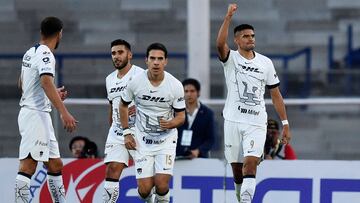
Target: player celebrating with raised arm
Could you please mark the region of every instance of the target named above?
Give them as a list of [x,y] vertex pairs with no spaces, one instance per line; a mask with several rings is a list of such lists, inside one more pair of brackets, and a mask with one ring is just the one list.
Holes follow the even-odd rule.
[[18,116],[19,131],[21,136],[21,141],[19,151],[19,156],[20,162],[18,174],[16,178],[15,193],[15,202],[30,202],[31,195],[29,190],[31,177],[35,172],[38,161],[44,162],[47,167],[47,182],[53,202],[61,203],[65,202],[65,192],[61,173],[63,165],[60,156],[58,143],[55,136],[50,114],[51,110],[51,103],[59,111],[61,119],[65,129],[70,132],[74,131],[76,127],[76,121],[73,116],[69,113],[62,101],[66,98],[67,92],[62,88],[56,89],[54,84],[55,68],[55,59],[53,53],[58,46],[62,36],[62,29],[63,25],[61,20],[55,17],[47,17],[41,23],[41,39],[39,43],[32,47],[25,53],[22,63],[21,75],[19,81],[19,86],[22,90],[22,96],[20,102],[21,109]]
[[[152,202],[152,188],[155,186],[156,195],[155,202],[160,203],[166,203],[170,201],[169,182],[173,172],[174,160],[176,151],[177,133],[177,128],[184,123],[185,117],[185,106],[183,86],[180,81],[164,70],[167,63],[167,51],[164,45],[157,43],[153,43],[147,48],[146,57],[146,62],[148,69],[142,74],[136,76],[133,80],[129,82],[125,92],[122,96],[122,101],[120,105],[120,112],[121,122],[124,128],[125,144],[126,148],[134,150],[134,155],[138,192],[141,198],[146,202]],[[135,101],[136,109],[135,133],[129,129],[127,116],[128,110],[128,104],[133,100]]]
[[[131,64],[132,55],[130,44],[126,41],[121,39],[117,39],[111,42],[111,52],[113,64],[116,70],[114,71],[106,77],[106,86],[108,98],[110,103],[109,114],[109,121],[110,127],[105,147],[105,156],[104,161],[106,165],[106,173],[103,196],[103,202],[110,203],[114,203],[117,201],[119,193],[119,179],[124,168],[128,165],[129,159],[129,154],[124,144],[123,129],[120,122],[119,110],[119,106],[121,98],[121,94],[125,89],[129,81],[137,74],[144,72],[142,68]],[[135,117],[135,106],[129,107],[129,118],[130,120],[129,125],[134,127]]]
[[236,194],[239,202],[244,203],[251,203],[255,192],[256,182],[255,178],[257,166],[263,153],[264,145],[266,137],[266,128],[267,116],[264,98],[265,86],[269,89],[273,104],[284,126],[282,141],[286,144],[291,138],[290,130],[284,103],[279,88],[280,83],[275,71],[272,61],[268,58],[254,51],[255,45],[255,37],[254,28],[250,25],[246,24],[242,24],[234,28],[234,41],[237,46],[237,50],[230,50],[227,42],[229,25],[233,16],[237,9],[237,4],[230,4],[226,15],[218,33],[216,44],[219,58],[223,65],[228,93],[223,111],[224,120],[224,133],[225,157],[232,167]]

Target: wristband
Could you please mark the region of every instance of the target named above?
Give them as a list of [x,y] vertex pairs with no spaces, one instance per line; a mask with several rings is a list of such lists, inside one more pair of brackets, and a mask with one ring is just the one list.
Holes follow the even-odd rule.
[[128,135],[132,134],[132,130],[129,128],[124,128],[123,131],[123,135],[124,137]]
[[285,125],[289,125],[289,124],[288,120],[282,120],[282,125],[284,126]]

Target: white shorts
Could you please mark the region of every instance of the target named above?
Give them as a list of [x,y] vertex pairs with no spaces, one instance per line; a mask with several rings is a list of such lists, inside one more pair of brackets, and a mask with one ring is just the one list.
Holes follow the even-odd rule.
[[225,156],[229,164],[230,163],[243,163],[244,157],[250,156],[261,157],[264,150],[264,146],[266,138],[266,127],[251,125],[237,122],[233,122],[225,120],[224,123],[224,136],[225,152]]
[[176,142],[177,136],[175,133],[175,136],[171,136],[166,138],[165,142],[161,144],[163,146],[161,150],[153,151],[146,151],[146,152],[139,150],[133,151],[130,153],[134,156],[135,167],[136,179],[152,177],[156,174],[166,174],[173,175],[173,170],[176,152]]
[[106,143],[105,148],[105,152],[104,163],[115,162],[123,163],[127,165],[125,166],[128,166],[129,160],[129,153],[124,144],[110,143]]
[[38,111],[22,107],[19,113],[18,118],[19,131],[21,136],[21,141],[19,149],[19,159],[25,159],[30,154],[33,159],[37,161],[47,162],[51,158],[60,158],[59,146],[54,133],[54,129],[52,123],[51,117],[49,112]]

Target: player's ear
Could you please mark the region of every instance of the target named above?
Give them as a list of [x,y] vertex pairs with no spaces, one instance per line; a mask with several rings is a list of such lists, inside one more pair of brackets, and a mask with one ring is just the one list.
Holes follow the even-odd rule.
[[60,41],[62,38],[62,28],[58,34],[58,40]]
[[131,59],[132,59],[133,56],[131,51],[128,51],[128,58]]
[[235,35],[234,39],[234,43],[237,44],[237,39]]

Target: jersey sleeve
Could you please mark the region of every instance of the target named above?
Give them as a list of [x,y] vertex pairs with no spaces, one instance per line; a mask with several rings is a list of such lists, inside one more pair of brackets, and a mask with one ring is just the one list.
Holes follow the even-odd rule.
[[106,77],[105,82],[106,82],[106,86],[107,98],[109,101],[112,101],[113,98],[111,98],[109,93],[110,91],[110,81],[109,77],[110,76]]
[[273,64],[271,60],[269,58],[268,61],[268,68],[266,84],[269,89],[274,88],[280,85],[280,81],[277,75]]
[[174,100],[172,104],[172,106],[175,110],[177,112],[185,110],[185,106],[184,93],[183,87],[181,83],[179,82],[177,82],[175,86],[174,84],[174,89],[172,90],[174,93]]
[[134,91],[136,83],[135,84],[134,80],[130,80],[125,89],[121,94],[121,100],[126,103],[129,104],[131,103],[134,98]]
[[236,52],[233,50],[229,50],[229,52],[226,59],[222,61],[221,62],[221,63],[225,69],[228,67],[234,67],[234,63],[233,56]]
[[56,76],[55,75],[55,59],[53,55],[50,51],[51,50],[44,49],[40,49],[42,50],[38,50],[38,67],[37,65],[38,71],[40,76],[45,74],[46,75]]

